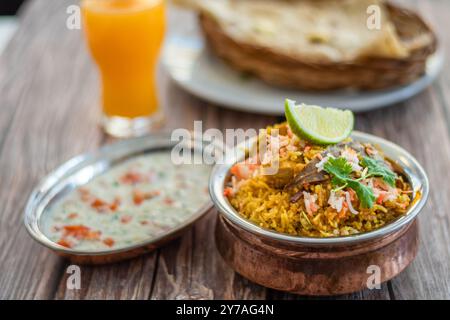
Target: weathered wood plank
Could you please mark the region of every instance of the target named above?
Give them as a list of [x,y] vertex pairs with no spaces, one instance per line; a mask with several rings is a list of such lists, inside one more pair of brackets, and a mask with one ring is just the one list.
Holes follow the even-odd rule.
[[79,43],[79,32],[69,32],[65,27],[65,10],[68,2],[54,1],[50,5],[46,0],[32,2],[24,12],[23,22],[15,38],[2,57],[2,69],[7,68],[6,74],[2,72],[2,83],[0,91],[2,114],[0,118],[0,140],[2,144],[2,151],[0,155],[0,178],[3,186],[0,190],[0,268],[0,298],[49,298],[53,296],[62,267],[62,261],[31,240],[22,225],[23,209],[30,191],[41,177],[70,157],[96,147],[101,136],[96,125],[98,116],[92,103],[98,94],[94,84],[96,79],[91,71],[92,65],[88,62],[84,49]]
[[216,249],[214,239],[214,228],[217,214],[214,208],[202,219],[195,224],[193,228],[178,240],[165,247],[160,249],[160,255],[154,290],[151,299],[265,299],[266,289],[251,283],[238,275],[222,260]]
[[382,284],[380,289],[376,289],[370,290],[369,289],[351,294],[327,297],[312,297],[295,295],[277,291],[273,290],[270,290],[268,297],[275,300],[331,300],[329,299],[336,300],[388,300],[390,299],[388,283]]
[[[56,299],[88,299],[92,300],[105,299],[147,299],[151,291],[155,266],[157,259],[157,251],[132,260],[124,261],[119,263],[102,266],[80,266],[81,274],[81,287],[79,290],[73,289],[67,289],[67,282],[69,274],[64,272],[61,280],[59,283],[58,290],[55,296]],[[70,264],[66,263],[65,268]]]
[[[80,31],[68,31],[65,27],[65,9],[72,0],[58,1],[34,0],[25,8],[21,26],[0,60],[0,94],[2,115],[0,119],[0,180],[4,186],[0,192],[0,298],[115,299],[187,299],[221,298],[226,299],[303,299],[307,298],[270,290],[249,282],[232,271],[217,253],[213,234],[217,212],[212,210],[179,239],[146,256],[117,264],[100,267],[82,267],[82,290],[66,290],[67,263],[33,242],[22,226],[22,211],[28,194],[42,176],[73,155],[97,148],[105,139],[97,125],[100,114],[99,108],[95,104],[98,98],[98,78],[86,52]],[[359,115],[357,122],[358,129],[380,135],[403,146],[417,157],[429,174],[432,190],[428,204],[421,217],[421,248],[416,261],[398,277],[378,290],[365,291],[332,299],[365,299],[450,298],[450,229],[449,202],[450,116],[450,79],[446,71],[434,86],[416,98],[388,109]],[[202,120],[205,128],[260,128],[279,120],[272,117],[229,111],[200,100],[184,92],[173,84],[162,71],[160,76],[164,106],[169,110],[165,130],[182,127],[192,129],[194,120]],[[447,14],[450,3],[444,0],[427,1],[423,0],[407,4],[418,5],[443,31],[449,24]],[[183,29],[187,34],[196,30],[192,16],[182,12],[171,15],[171,28]],[[449,49],[449,35],[442,33],[443,45]],[[449,71],[448,61],[444,70]]]

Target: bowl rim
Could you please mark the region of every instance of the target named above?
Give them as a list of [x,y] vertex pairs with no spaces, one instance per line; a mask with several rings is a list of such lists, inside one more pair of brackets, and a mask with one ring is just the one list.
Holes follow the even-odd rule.
[[[414,197],[417,193],[421,194],[419,200],[413,203],[405,215],[380,228],[371,231],[347,236],[331,237],[323,238],[296,236],[283,233],[263,228],[241,216],[231,205],[223,194],[224,184],[228,176],[231,166],[243,159],[245,153],[241,153],[240,156],[223,164],[216,164],[211,172],[209,184],[209,190],[212,201],[221,214],[225,216],[230,222],[256,235],[273,240],[289,243],[314,246],[335,245],[354,244],[376,239],[392,233],[398,230],[412,222],[423,208],[428,198],[429,192],[429,181],[425,171],[416,159],[407,151],[394,143],[387,140],[370,134],[357,131],[353,131],[351,137],[357,141],[369,142],[379,146],[384,152],[404,169],[406,175],[413,185]],[[244,142],[235,147],[243,149]],[[391,152],[386,152],[387,148]],[[400,159],[403,163],[398,163]]]
[[[43,201],[46,197],[55,197],[47,194],[50,192],[66,179],[86,167],[95,165],[103,161],[108,161],[118,156],[132,158],[144,151],[153,152],[160,150],[169,150],[180,141],[171,140],[171,132],[160,132],[138,137],[119,141],[104,145],[95,151],[82,154],[74,157],[65,162],[45,176],[40,181],[32,191],[25,206],[23,217],[23,223],[29,235],[41,245],[58,253],[66,255],[70,257],[85,256],[97,257],[110,256],[116,256],[123,253],[130,252],[136,249],[151,247],[157,248],[204,216],[213,206],[211,199],[207,199],[203,205],[190,217],[175,227],[164,233],[155,237],[122,247],[114,249],[96,250],[79,250],[70,248],[66,248],[54,242],[47,237],[40,226],[40,222],[46,208],[39,209]],[[194,150],[199,146],[195,143],[205,143],[205,141],[198,139],[192,134],[192,139],[188,142],[188,146]],[[112,165],[95,174],[91,179],[109,170],[114,165]]]

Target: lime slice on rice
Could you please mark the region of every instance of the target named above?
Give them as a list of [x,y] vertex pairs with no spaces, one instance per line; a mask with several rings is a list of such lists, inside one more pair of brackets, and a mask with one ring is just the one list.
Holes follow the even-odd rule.
[[354,114],[349,110],[343,110],[332,108],[326,108],[302,104],[297,106],[293,100],[286,99],[285,106],[285,114],[289,125],[292,131],[298,136],[314,143],[324,145],[335,144],[347,138],[353,130],[354,122]]

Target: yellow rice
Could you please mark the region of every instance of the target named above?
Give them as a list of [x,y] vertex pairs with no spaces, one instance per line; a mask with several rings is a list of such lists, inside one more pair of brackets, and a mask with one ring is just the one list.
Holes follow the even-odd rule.
[[[291,202],[291,197],[299,190],[295,188],[289,190],[275,184],[272,176],[257,175],[240,181],[239,186],[233,193],[227,194],[231,205],[242,215],[246,218],[264,228],[273,230],[283,233],[294,235],[312,237],[328,237],[341,236],[370,231],[382,227],[405,213],[411,201],[409,184],[399,175],[396,181],[396,187],[399,191],[396,199],[379,204],[375,203],[372,208],[366,209],[362,207],[357,199],[352,202],[359,214],[355,214],[344,210],[340,212],[330,206],[328,202],[332,188],[330,180],[321,183],[307,185],[304,191],[317,196],[316,203],[318,207],[317,211],[308,214],[303,200]],[[309,144],[292,135],[286,123],[274,126],[280,130],[280,134],[287,136],[291,139],[295,139],[294,144],[298,150],[291,151],[280,149],[280,168],[289,167],[296,173],[300,172],[306,164],[326,148]]]

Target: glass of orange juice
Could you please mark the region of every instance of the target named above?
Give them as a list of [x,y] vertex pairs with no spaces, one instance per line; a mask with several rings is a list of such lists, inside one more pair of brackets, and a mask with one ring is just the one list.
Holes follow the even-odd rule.
[[141,135],[159,125],[162,120],[162,113],[159,108],[156,83],[156,70],[159,53],[163,41],[165,30],[165,0],[82,0],[81,4],[83,21],[83,26],[92,55],[98,66],[101,74],[103,118],[103,124],[106,131],[113,136],[124,137]]

